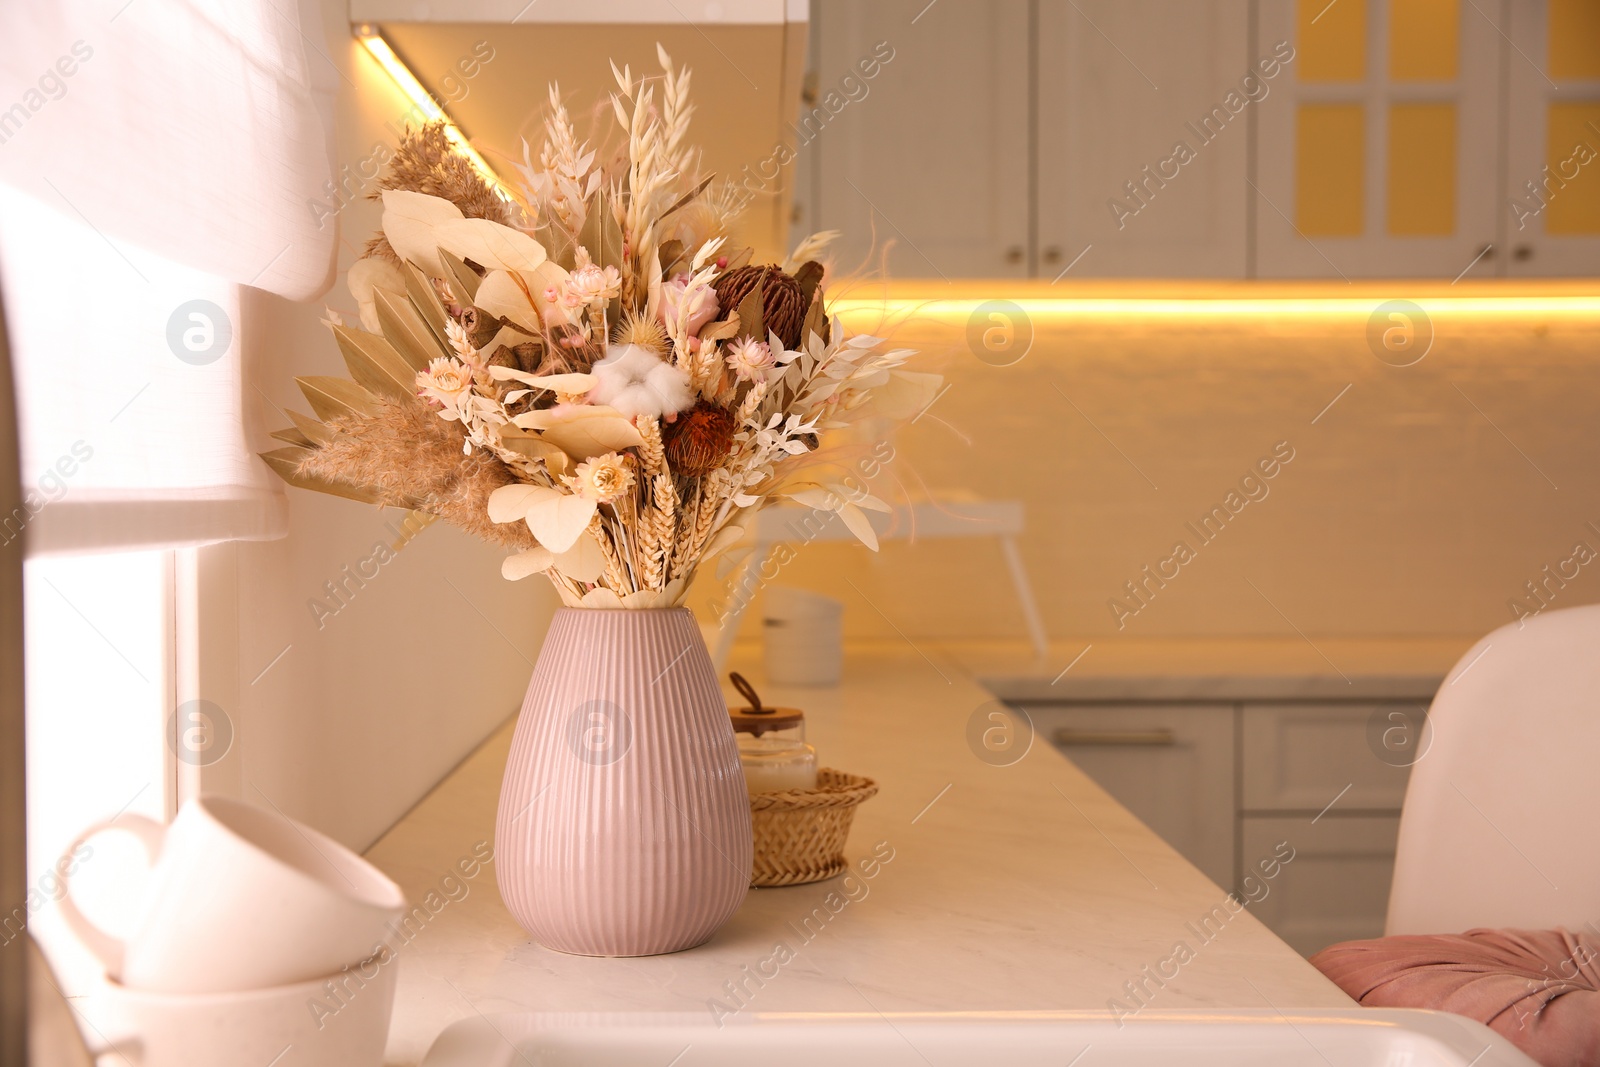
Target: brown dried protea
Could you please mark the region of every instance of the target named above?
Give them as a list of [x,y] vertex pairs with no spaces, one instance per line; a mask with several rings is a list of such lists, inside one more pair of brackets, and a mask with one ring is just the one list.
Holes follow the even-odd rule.
[[736,430],[735,416],[725,408],[705,400],[701,400],[671,423],[661,426],[662,437],[669,466],[675,474],[691,477],[703,476],[721,467],[727,458]]
[[753,266],[734,268],[713,281],[719,307],[727,311],[735,310],[747,295],[759,285],[762,289],[763,331],[774,332],[788,349],[798,348],[809,299],[799,283],[775,265]]

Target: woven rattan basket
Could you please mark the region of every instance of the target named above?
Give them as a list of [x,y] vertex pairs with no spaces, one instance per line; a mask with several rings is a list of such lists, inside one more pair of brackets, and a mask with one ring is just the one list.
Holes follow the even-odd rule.
[[843,853],[856,806],[876,795],[878,787],[874,780],[823,767],[818,772],[816,789],[754,794],[750,796],[754,842],[753,887],[789,886],[824,880],[841,874],[848,866]]

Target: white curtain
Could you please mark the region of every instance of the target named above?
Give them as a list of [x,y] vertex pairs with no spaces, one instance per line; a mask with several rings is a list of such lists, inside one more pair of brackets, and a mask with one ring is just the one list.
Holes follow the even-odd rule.
[[253,285],[296,300],[316,296],[332,281],[333,222],[319,219],[312,205],[327,198],[324,185],[331,177],[323,125],[312,99],[310,64],[330,65],[319,24],[303,26],[293,0],[21,0],[0,9],[0,180],[78,219],[115,241],[132,242],[161,256],[238,284]]
[[0,12],[0,283],[10,329],[22,435],[23,510],[0,518],[0,544],[26,536],[31,554],[141,547],[166,547],[282,536],[286,520],[282,486],[249,450],[242,422],[249,384],[240,372],[248,325],[240,319],[240,287],[255,286],[295,300],[317,296],[333,278],[335,224],[315,209],[331,176],[327,133],[312,84],[327,82],[321,28],[286,0],[71,0],[59,3],[7,3]]

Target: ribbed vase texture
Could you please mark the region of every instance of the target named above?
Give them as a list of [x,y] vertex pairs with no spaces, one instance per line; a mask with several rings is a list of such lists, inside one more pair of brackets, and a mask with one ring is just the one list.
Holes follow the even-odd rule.
[[554,950],[596,956],[637,956],[682,950],[702,943],[732,916],[748,891],[753,861],[749,801],[726,704],[698,627],[688,609],[602,610],[563,608],[557,612],[539,655],[513,737],[500,798],[496,831],[496,874],[505,906],[538,943]]

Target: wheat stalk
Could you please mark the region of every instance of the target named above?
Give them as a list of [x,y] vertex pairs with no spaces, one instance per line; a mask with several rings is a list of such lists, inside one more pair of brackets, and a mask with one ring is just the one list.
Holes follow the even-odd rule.
[[619,541],[618,549],[627,581],[616,590],[620,595],[642,588],[638,583],[642,560],[639,543],[645,532],[638,522],[639,511],[637,497],[631,493],[612,502],[613,520],[611,527]]
[[598,513],[591,518],[588,530],[600,547],[604,563],[605,582],[615,592],[622,593],[626,585],[626,574],[622,560],[604,522]]
[[680,503],[674,525],[675,531],[669,578],[674,579],[682,576],[688,568],[689,553],[696,527],[701,496],[701,479],[693,479],[686,496],[680,493]]
[[675,524],[676,490],[671,474],[659,474],[652,478],[653,507],[642,510],[639,521],[641,565],[640,582],[642,590],[659,590],[665,586]]
[[661,584],[665,585],[667,565],[672,553],[679,500],[675,481],[670,473],[660,473],[654,477],[655,503],[657,511],[657,528],[659,549],[661,557],[660,564],[662,569]]
[[684,571],[692,570],[698,562],[698,555],[710,538],[716,523],[722,501],[728,494],[731,477],[725,467],[714,470],[703,479],[700,490],[697,513],[689,539],[683,549]]
[[669,469],[664,447],[659,420],[652,418],[641,418],[637,427],[643,440],[638,450],[643,472],[649,477],[668,473]]
[[635,529],[638,536],[639,556],[638,582],[640,591],[659,589],[663,576],[663,561],[664,555],[656,513],[652,509],[646,508],[640,511],[640,519]]
[[658,43],[657,47],[658,59],[663,69],[663,89],[662,140],[668,166],[678,174],[688,173],[694,165],[694,149],[684,143],[694,109],[689,100],[691,73],[688,69],[683,69],[675,75],[670,56]]
[[702,344],[698,356],[696,376],[698,380],[697,387],[702,393],[717,382],[723,368],[719,343]]
[[760,409],[763,400],[767,392],[768,386],[766,381],[757,381],[752,386],[737,409],[735,425],[742,427],[754,420]]
[[552,568],[545,572],[546,576],[557,586],[568,593],[574,598],[581,599],[585,591],[584,587],[576,580],[560,573],[556,569]]
[[[611,96],[618,122],[628,133],[627,197],[624,205],[619,188],[614,193],[616,204],[614,211],[628,251],[625,258],[622,298],[625,306],[638,306],[648,286],[650,265],[657,262],[657,224],[677,193],[678,178],[693,164],[694,152],[683,144],[694,108],[688,103],[689,71],[675,72],[668,54],[658,47],[658,58],[663,68],[662,109],[656,109],[654,85],[639,84],[637,93],[630,71],[619,72],[613,67],[621,94]],[[631,111],[622,106],[624,98],[631,103]]]

